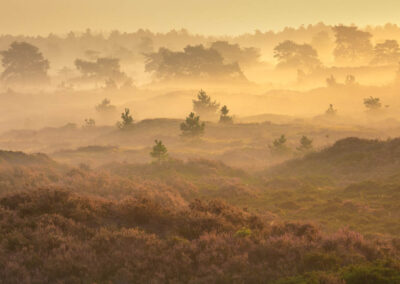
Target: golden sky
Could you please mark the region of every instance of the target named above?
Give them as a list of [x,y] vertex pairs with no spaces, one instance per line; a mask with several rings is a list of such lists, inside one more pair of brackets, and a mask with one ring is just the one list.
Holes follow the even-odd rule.
[[115,29],[126,31],[134,31],[140,28],[148,28],[154,31],[164,31],[185,28],[194,33],[217,34],[237,34],[254,31],[256,29],[263,31],[272,29],[277,30],[287,26],[298,26],[302,24],[312,24],[322,21],[328,24],[335,24],[339,23],[348,24],[354,23],[362,26],[370,24],[400,23],[400,0],[249,0],[94,0],[0,0],[0,34],[47,34],[51,32],[64,33],[71,30],[80,31],[90,28],[97,31],[109,31]]

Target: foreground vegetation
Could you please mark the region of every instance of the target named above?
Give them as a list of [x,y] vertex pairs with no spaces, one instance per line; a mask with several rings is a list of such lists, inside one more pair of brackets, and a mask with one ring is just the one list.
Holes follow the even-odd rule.
[[264,171],[248,172],[230,167],[222,163],[208,160],[190,160],[186,162],[157,155],[166,151],[157,140],[154,148],[155,162],[147,164],[109,163],[96,168],[83,164],[75,167],[61,164],[42,154],[29,155],[19,152],[0,151],[0,251],[0,277],[10,283],[93,283],[143,283],[151,279],[155,283],[361,283],[400,283],[400,227],[397,221],[400,216],[400,203],[397,155],[400,144],[399,140],[378,141],[349,138],[340,141],[322,151],[314,152]]
[[128,198],[118,202],[96,198],[91,198],[58,190],[37,190],[3,196],[0,200],[1,259],[0,274],[2,279],[7,279],[7,283],[50,283],[59,282],[72,283],[81,282],[144,283],[152,279],[152,283],[209,283],[264,283],[268,282],[293,283],[398,283],[400,279],[400,246],[398,240],[386,241],[367,241],[359,234],[346,230],[327,235],[311,224],[288,223],[273,225],[267,224],[263,218],[218,201],[202,202],[198,200],[179,208],[171,207],[146,199]]

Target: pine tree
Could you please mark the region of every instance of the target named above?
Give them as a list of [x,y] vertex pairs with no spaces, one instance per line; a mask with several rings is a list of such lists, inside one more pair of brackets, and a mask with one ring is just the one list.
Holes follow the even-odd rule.
[[180,128],[182,132],[182,136],[187,137],[196,137],[202,135],[204,132],[205,127],[205,123],[204,122],[200,122],[200,116],[196,116],[193,112],[191,112],[184,122],[180,125]]
[[333,104],[330,104],[328,109],[326,110],[325,114],[331,116],[333,116],[337,114],[337,110],[335,109],[334,108]]
[[274,140],[272,146],[269,146],[272,152],[275,153],[280,154],[284,154],[289,152],[289,148],[286,145],[287,140],[285,136],[286,135],[281,135],[280,138]]
[[167,153],[168,151],[164,144],[163,144],[161,140],[155,140],[155,144],[153,147],[152,152],[150,152],[151,157],[152,157],[160,164],[169,158]]
[[281,135],[279,139],[275,139],[273,143],[273,146],[276,148],[280,148],[284,146],[285,146],[285,144],[287,140],[285,136],[286,135]]
[[302,136],[302,138],[300,140],[300,146],[298,147],[297,148],[298,151],[305,152],[312,150],[313,146],[312,143],[314,142],[306,136]]
[[219,122],[222,123],[233,123],[233,119],[232,116],[228,116],[229,110],[225,104],[221,109],[220,111],[221,113]]
[[125,110],[121,115],[122,122],[118,122],[118,127],[121,129],[127,129],[132,127],[133,125],[134,120],[130,114],[130,112],[129,108],[125,108]]
[[197,100],[193,100],[193,111],[198,114],[206,117],[207,118],[215,118],[216,114],[217,111],[220,105],[220,104],[215,101],[212,101],[210,96],[208,96],[204,90],[200,90],[197,96]]

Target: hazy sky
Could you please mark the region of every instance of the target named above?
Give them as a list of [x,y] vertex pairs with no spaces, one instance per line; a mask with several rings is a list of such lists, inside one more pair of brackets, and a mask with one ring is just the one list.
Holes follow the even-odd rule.
[[126,31],[134,31],[140,28],[148,28],[155,31],[186,28],[191,32],[213,34],[236,34],[253,31],[258,28],[263,31],[271,29],[280,29],[286,26],[298,26],[302,24],[312,24],[322,21],[329,24],[341,23],[346,24],[354,23],[359,25],[393,23],[400,24],[400,0],[253,0],[129,0],[0,0],[0,33],[21,34],[48,34],[49,32],[62,33],[72,30],[76,31],[88,28],[95,30],[109,31],[115,29]]

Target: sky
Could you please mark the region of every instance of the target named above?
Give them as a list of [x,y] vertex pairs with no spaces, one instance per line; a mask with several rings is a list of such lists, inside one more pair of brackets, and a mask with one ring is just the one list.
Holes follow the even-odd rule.
[[253,0],[85,0],[0,0],[0,34],[46,35],[50,33],[66,33],[70,31],[83,31],[89,28],[95,31],[109,31],[117,29],[121,31],[131,32],[141,28],[159,32],[164,32],[174,29],[184,28],[193,33],[220,35],[224,34],[235,35],[257,30],[279,30],[287,26],[294,27],[322,22],[329,24],[335,24],[380,25],[390,22],[400,25],[400,0]]

